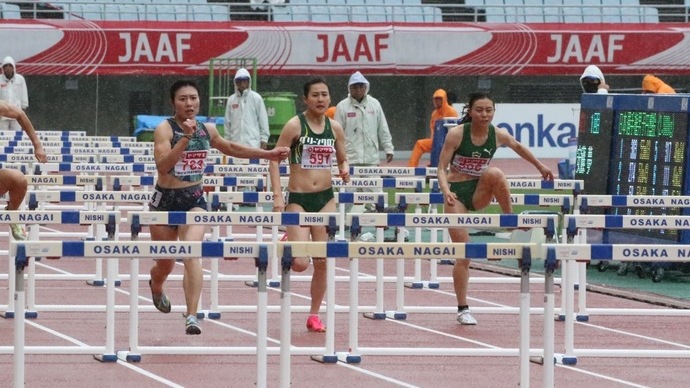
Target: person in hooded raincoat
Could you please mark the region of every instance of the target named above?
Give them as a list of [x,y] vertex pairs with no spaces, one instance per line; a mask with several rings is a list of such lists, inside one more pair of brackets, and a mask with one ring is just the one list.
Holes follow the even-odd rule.
[[580,83],[582,88],[585,93],[590,93],[607,94],[609,90],[608,84],[606,84],[603,72],[595,65],[590,65],[586,67],[586,68],[580,78]]
[[[350,166],[376,166],[380,165],[379,151],[383,150],[386,155],[386,162],[390,163],[394,156],[394,147],[392,143],[392,139],[386,118],[380,103],[377,99],[369,95],[370,82],[358,71],[352,74],[348,82],[349,95],[336,105],[335,120],[342,124],[346,138],[346,149],[348,160]],[[377,192],[379,188],[359,188],[358,191]],[[367,210],[373,210],[375,204],[366,204]],[[348,204],[345,211],[351,211],[352,205]]]
[[269,136],[269,125],[267,111],[262,96],[251,89],[251,77],[249,72],[244,68],[239,68],[234,77],[235,92],[227,99],[224,121],[224,135],[225,139],[244,145],[251,147],[265,149],[267,148]]
[[659,78],[655,76],[647,74],[643,79],[642,84],[642,89],[644,94],[676,94],[676,91],[674,89]]
[[430,136],[431,137],[417,140],[412,151],[412,153],[408,162],[408,167],[417,167],[421,158],[424,153],[430,153],[432,149],[436,121],[448,117],[457,117],[459,116],[455,108],[454,108],[448,103],[447,92],[443,89],[437,89],[433,96],[434,109],[431,115],[430,122]]
[[[25,110],[29,107],[29,102],[26,82],[23,76],[17,73],[14,59],[10,56],[6,56],[3,60],[2,65],[3,72],[0,76],[0,101],[4,101],[15,107]],[[8,130],[21,131],[22,127],[19,122],[15,119],[3,116],[0,120],[0,130]]]

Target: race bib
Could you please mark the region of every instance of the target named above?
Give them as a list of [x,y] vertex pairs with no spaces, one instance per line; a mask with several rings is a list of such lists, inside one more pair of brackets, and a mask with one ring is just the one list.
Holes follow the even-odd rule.
[[158,207],[162,198],[163,193],[159,191],[154,189],[154,191],[149,202],[149,205],[153,207]]
[[456,155],[452,162],[452,168],[461,173],[473,176],[480,176],[482,171],[488,166],[491,159]]
[[304,145],[303,149],[301,167],[304,169],[330,169],[332,164],[332,157],[335,152],[334,146],[314,145]]
[[175,166],[175,176],[186,176],[204,173],[206,166],[207,150],[201,150],[197,151],[189,150],[188,151],[184,151],[182,155]]

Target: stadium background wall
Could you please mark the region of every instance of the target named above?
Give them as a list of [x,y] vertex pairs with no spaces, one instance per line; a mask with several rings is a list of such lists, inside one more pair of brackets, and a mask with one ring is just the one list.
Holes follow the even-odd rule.
[[[182,75],[161,76],[141,75],[104,76],[100,75],[78,76],[54,75],[25,75],[30,97],[30,106],[27,111],[38,130],[84,130],[90,135],[130,135],[133,131],[133,117],[138,114],[167,115],[172,113],[169,97],[169,87],[175,80],[186,77]],[[368,75],[364,72],[371,85],[371,95],[379,99],[386,114],[396,150],[411,150],[416,139],[429,136],[428,121],[433,107],[431,97],[436,89],[441,88],[454,92],[458,97],[458,102],[465,102],[468,94],[477,90],[488,90],[495,98],[497,103],[579,103],[581,95],[578,76],[442,76],[406,76],[401,75],[379,76]],[[319,73],[302,76],[258,76],[258,93],[279,92],[290,92],[302,95],[303,82]],[[607,76],[607,82],[614,91],[640,93],[642,75],[626,75],[622,76]],[[324,76],[330,85],[333,105],[347,96],[348,74]],[[208,76],[190,76],[201,86],[202,115],[208,114]],[[657,74],[666,82],[681,91],[686,90],[688,81],[686,76]],[[297,110],[305,108],[298,97]],[[21,63],[17,67],[21,74]]]

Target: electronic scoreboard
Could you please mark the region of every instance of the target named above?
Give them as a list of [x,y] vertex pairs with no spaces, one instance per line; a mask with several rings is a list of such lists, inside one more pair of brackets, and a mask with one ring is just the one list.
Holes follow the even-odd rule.
[[[690,170],[687,166],[689,95],[582,94],[575,177],[584,180],[584,192],[591,194],[630,195],[688,195],[688,176]],[[685,210],[678,208],[614,208],[606,211],[610,214],[651,215],[682,215]],[[629,230],[622,233],[639,235],[656,239],[690,242],[690,236],[675,230],[651,230]]]

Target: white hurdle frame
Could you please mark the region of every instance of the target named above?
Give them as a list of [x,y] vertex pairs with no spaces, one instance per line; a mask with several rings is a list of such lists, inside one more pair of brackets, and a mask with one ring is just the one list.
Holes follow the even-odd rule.
[[[672,228],[680,230],[690,230],[690,216],[608,215],[575,214],[564,217],[564,230],[569,233],[579,237],[577,232],[589,229],[665,229]],[[575,305],[575,289],[574,285],[575,276],[570,274],[578,274],[580,285],[577,290],[578,300],[578,310],[575,314],[575,318],[579,321],[589,321],[589,314],[600,315],[653,315],[690,316],[690,310],[669,308],[652,310],[648,309],[604,308],[588,308],[586,302],[586,260],[581,261],[568,261],[563,265],[568,267],[563,277],[569,285],[564,286],[564,292],[563,299],[565,303]],[[575,238],[574,243],[587,243]],[[658,226],[648,225],[652,222],[659,222]],[[567,305],[562,309],[567,311]]]
[[[108,251],[112,261],[118,258],[159,257],[162,251],[175,251],[178,257],[222,257],[241,256],[255,257],[262,246],[256,243],[242,244],[231,242],[143,242],[139,241],[35,242],[28,241],[19,243],[13,242],[10,246],[11,255],[24,260],[38,253],[51,257],[65,256],[96,257]],[[521,295],[521,330],[523,338],[518,349],[461,349],[411,348],[407,349],[391,348],[357,348],[361,354],[372,354],[389,355],[394,354],[443,355],[466,356],[520,356],[521,386],[529,386],[529,356],[543,357],[546,361],[552,359],[541,349],[529,349],[529,295]],[[293,255],[307,255],[319,257],[343,257],[378,258],[382,256],[376,248],[382,244],[333,242],[327,243],[289,242],[278,243],[278,247],[289,245]],[[161,352],[168,354],[252,354],[266,355],[278,353],[278,349],[267,347],[264,335],[258,335],[256,347],[141,347],[136,343],[130,343],[130,349],[136,349],[136,354],[130,352],[118,353],[117,357],[133,360],[139,354],[151,354]],[[489,244],[446,244],[440,247],[449,257],[460,256],[471,258],[483,257],[492,258],[521,258],[526,261],[537,248],[536,244]],[[393,243],[396,251],[387,258],[418,257],[432,247],[438,248],[438,244]],[[295,348],[281,341],[281,350],[288,348],[290,354],[320,354],[330,359],[336,357],[332,341],[327,340],[326,348]],[[15,347],[0,348],[1,352],[18,352],[15,378],[23,378],[23,352],[27,350],[23,345],[23,339],[15,338]],[[67,347],[50,350],[62,354],[76,350],[81,354],[100,351],[101,347],[77,350]],[[114,289],[106,302],[112,307],[107,311],[108,322],[114,321]],[[109,337],[104,356],[112,362],[114,346],[110,345],[113,337]],[[290,307],[281,310],[281,320],[289,319]],[[28,347],[29,354],[42,354],[45,349]],[[17,301],[23,301],[23,289],[15,288]],[[334,321],[335,310],[330,308],[328,320]],[[332,293],[334,272],[330,270],[329,275]],[[289,386],[289,379],[281,380],[281,386]],[[17,337],[24,332],[19,326],[15,332]],[[530,291],[524,282],[520,292]],[[257,368],[265,367],[266,362],[258,362]],[[333,304],[333,295],[327,297],[328,303]],[[525,248],[529,248],[530,256],[525,256]],[[266,373],[257,372],[257,380]],[[263,346],[267,348],[265,352],[257,350]],[[257,381],[257,386],[264,387],[264,383]],[[356,308],[351,308],[349,312],[356,314]],[[545,367],[553,367],[552,363],[547,362]],[[20,387],[24,381],[14,383]],[[130,340],[139,338],[132,334]],[[15,325],[24,323],[20,319]],[[281,371],[281,379],[286,373]],[[330,330],[332,336],[336,330]]]
[[[29,240],[38,240],[36,235],[38,224],[46,225],[67,224],[96,225],[102,226],[112,223],[113,219],[118,220],[121,216],[119,212],[107,211],[88,211],[66,210],[64,211],[35,211],[31,212],[19,211],[0,211],[0,224],[20,223],[29,225]],[[26,283],[28,290],[26,294],[24,318],[36,318],[39,311],[72,311],[74,306],[35,305],[35,286],[37,278],[34,259],[28,262]],[[6,309],[1,315],[8,319],[16,316],[15,312],[10,307],[14,305],[11,292],[8,296],[8,304],[0,307]],[[12,260],[9,260],[8,283],[11,291],[17,281]],[[41,254],[36,257],[45,258],[51,256]],[[86,309],[97,308],[94,306],[82,306]],[[116,230],[118,222],[114,222],[113,226]],[[109,271],[112,263],[108,263]],[[110,234],[108,238],[113,238]]]
[[[633,261],[646,261],[650,262],[659,261],[679,262],[686,261],[690,258],[690,245],[680,244],[641,244],[632,246],[628,244],[544,244],[543,246],[550,254],[555,255],[556,259],[564,264],[568,262],[602,260]],[[663,358],[690,358],[690,350],[667,350],[633,349],[628,348],[620,349],[576,349],[574,345],[574,306],[571,302],[565,306],[565,352],[561,360],[563,364],[576,365],[578,356],[596,357]],[[664,258],[658,257],[662,251]]]
[[[282,256],[306,256],[336,258],[348,257],[353,263],[360,259],[390,259],[401,260],[418,258],[429,259],[439,257],[438,253],[428,253],[431,247],[439,248],[448,253],[440,256],[447,258],[463,256],[473,259],[522,259],[524,264],[521,271],[520,304],[520,346],[516,349],[458,349],[436,348],[384,348],[360,347],[358,343],[357,318],[358,310],[357,287],[356,280],[351,283],[349,317],[349,343],[347,352],[336,352],[335,357],[343,362],[360,363],[362,355],[473,356],[501,356],[505,357],[518,356],[520,368],[520,387],[530,387],[529,377],[530,357],[538,357],[544,360],[554,360],[553,346],[542,349],[530,349],[530,316],[529,267],[532,261],[531,256],[541,249],[535,243],[421,243],[399,242],[390,244],[378,242],[349,242],[339,241],[326,243],[320,242],[278,242],[277,253]],[[549,313],[553,311],[553,271],[555,267],[555,260],[551,259],[551,263],[545,266],[547,270],[543,311]],[[545,316],[544,344],[553,344],[553,331],[553,321],[550,314]],[[553,387],[554,362],[544,362],[544,387]],[[289,369],[285,370],[281,361],[281,387],[289,387]],[[328,353],[321,356],[314,356],[313,359],[323,362],[336,362],[332,354]],[[327,290],[333,289],[334,284],[333,272],[329,272]],[[391,254],[381,254],[379,250],[383,250],[392,245],[395,252]],[[332,301],[327,295],[328,307],[332,306]],[[334,335],[333,330],[327,330],[327,336]],[[289,300],[283,311],[289,311]],[[334,315],[333,309],[329,308],[328,313]],[[506,251],[513,252],[506,256]],[[326,351],[331,350],[327,344]]]
[[[644,195],[640,196],[634,195],[591,195],[583,194],[577,198],[574,210],[574,214],[586,214],[590,207],[601,208],[626,207],[646,207],[659,208],[668,207],[686,208],[690,207],[690,196],[652,196]],[[589,316],[586,301],[586,287],[580,287],[578,290],[578,309],[576,318],[581,321],[587,321]],[[580,227],[575,223],[576,230],[569,232],[575,237],[573,240],[577,239],[576,243],[587,243],[587,232],[588,226]],[[586,276],[586,263],[577,263],[579,284],[587,285]],[[672,316],[683,310],[670,309],[665,312]],[[619,311],[620,315],[630,311]],[[677,227],[680,229],[688,229],[690,228]],[[569,227],[565,223],[564,228]],[[646,227],[643,229],[650,229]]]
[[[554,226],[558,223],[558,215],[554,214],[483,214],[479,213],[461,214],[441,214],[371,213],[364,213],[358,216],[359,224],[363,226],[377,227],[377,243],[383,243],[383,226],[418,227],[435,227],[444,229],[456,227],[511,228],[546,228],[550,224]],[[377,277],[376,297],[377,302],[374,311],[364,315],[372,319],[382,319],[386,318],[405,319],[408,312],[429,313],[447,313],[456,311],[453,307],[404,306],[404,262],[402,258],[397,267],[398,276],[395,277],[396,287],[396,310],[386,311],[383,307],[384,280],[382,260],[377,261],[376,277]],[[493,307],[476,307],[472,310],[478,313],[489,313],[500,314],[519,313],[518,309]],[[532,314],[540,314],[544,311],[539,308],[531,309]],[[442,257],[446,259],[455,259],[463,257]],[[397,244],[401,244],[400,235]]]
[[[114,341],[115,309],[114,268],[109,265],[106,302],[106,346],[25,346],[25,337],[23,311],[25,289],[23,279],[23,270],[30,258],[39,255],[45,255],[51,257],[72,257],[95,258],[101,256],[103,251],[111,252],[109,262],[122,258],[132,259],[132,267],[137,262],[139,257],[155,258],[160,256],[161,251],[177,251],[176,256],[187,258],[198,258],[222,257],[234,248],[245,252],[237,256],[254,258],[264,277],[268,259],[268,250],[273,248],[264,244],[241,244],[226,242],[185,242],[97,241],[75,242],[45,241],[27,241],[10,243],[10,256],[16,257],[13,266],[19,280],[14,286],[15,306],[18,318],[15,322],[14,346],[0,346],[0,354],[14,354],[14,388],[24,387],[25,354],[87,354],[102,353],[96,358],[105,362],[114,362],[119,358],[135,362],[139,361],[142,354],[237,354],[246,355],[257,354],[257,387],[266,388],[267,364],[266,359],[267,353],[277,354],[278,348],[267,348],[266,287],[259,288],[260,295],[257,302],[258,315],[264,322],[258,322],[256,347],[143,347],[138,345],[138,281],[132,283],[132,294],[130,298],[132,317],[129,329],[129,351],[116,352]],[[310,353],[316,349],[302,350]]]

